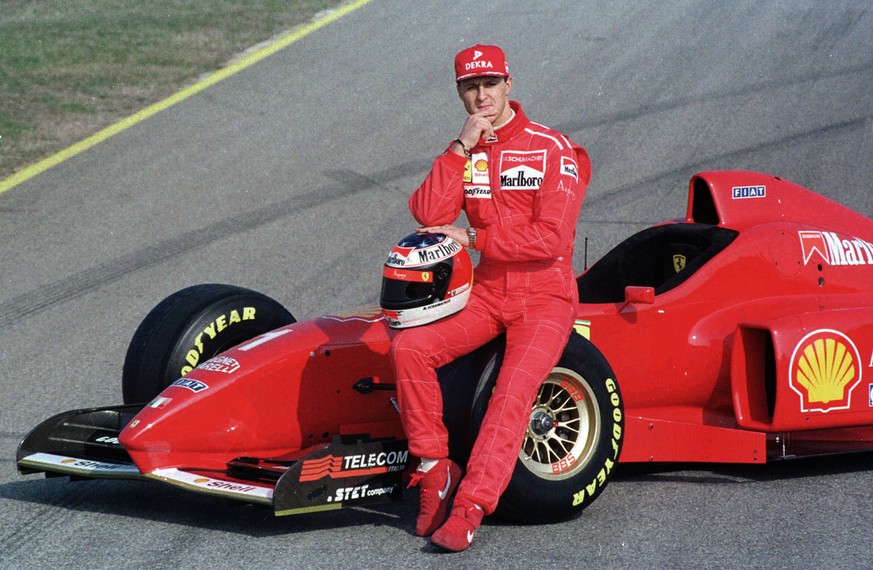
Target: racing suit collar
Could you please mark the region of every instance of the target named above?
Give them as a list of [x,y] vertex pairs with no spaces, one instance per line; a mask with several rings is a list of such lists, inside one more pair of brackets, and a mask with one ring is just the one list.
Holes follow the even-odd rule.
[[510,140],[523,131],[530,124],[530,120],[525,115],[519,103],[511,100],[509,104],[515,115],[505,124],[495,129],[494,139],[481,139],[478,145],[489,146]]

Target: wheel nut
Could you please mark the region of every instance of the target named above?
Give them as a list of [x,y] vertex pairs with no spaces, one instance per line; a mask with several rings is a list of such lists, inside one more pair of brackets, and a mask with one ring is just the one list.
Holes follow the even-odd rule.
[[550,415],[543,412],[538,412],[533,417],[531,421],[531,427],[535,434],[542,436],[549,432],[554,426],[554,420]]

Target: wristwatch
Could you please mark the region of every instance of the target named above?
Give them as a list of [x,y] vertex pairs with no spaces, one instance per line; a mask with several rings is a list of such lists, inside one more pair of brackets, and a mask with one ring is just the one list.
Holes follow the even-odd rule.
[[451,142],[454,143],[458,143],[461,147],[464,154],[467,158],[471,158],[471,152],[460,138],[458,138]]
[[477,231],[474,227],[469,227],[466,231],[469,243],[469,248],[475,250],[476,248]]

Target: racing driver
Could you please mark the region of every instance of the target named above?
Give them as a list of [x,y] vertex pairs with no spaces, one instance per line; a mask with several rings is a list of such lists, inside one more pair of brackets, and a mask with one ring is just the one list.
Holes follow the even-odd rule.
[[[576,224],[591,170],[587,152],[560,133],[530,121],[517,102],[508,100],[513,84],[504,52],[495,45],[476,45],[458,52],[455,59],[456,86],[467,116],[459,135],[435,161],[428,176],[408,200],[412,215],[421,225],[417,232],[443,234],[480,253],[472,294],[464,310],[429,325],[401,330],[392,342],[391,355],[397,381],[401,414],[411,453],[421,460],[410,484],[420,487],[420,504],[415,533],[447,551],[461,551],[470,545],[484,515],[492,513],[513,472],[538,388],[557,362],[572,330],[578,294],[572,264]],[[435,369],[481,346],[501,333],[506,333],[506,352],[490,402],[463,477],[461,468],[448,457],[448,432],[442,420],[442,399]],[[461,210],[465,211],[470,228],[455,226]]]

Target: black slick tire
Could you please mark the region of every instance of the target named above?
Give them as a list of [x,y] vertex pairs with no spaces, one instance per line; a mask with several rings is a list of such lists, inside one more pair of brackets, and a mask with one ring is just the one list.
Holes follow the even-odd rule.
[[122,382],[123,402],[127,403],[144,403],[150,401],[175,380],[187,374],[192,368],[225,350],[268,331],[293,323],[295,319],[280,303],[261,293],[240,287],[222,284],[200,284],[183,289],[169,296],[148,313],[137,329],[130,342],[123,366]]
[[[527,523],[556,522],[577,516],[601,494],[613,476],[618,462],[624,434],[624,414],[622,397],[612,369],[599,350],[585,338],[573,333],[560,359],[541,387],[533,405],[522,448],[509,484],[498,502],[497,514],[509,520]],[[482,372],[471,412],[471,418],[475,426],[480,426],[502,359],[502,350],[498,350]]]

